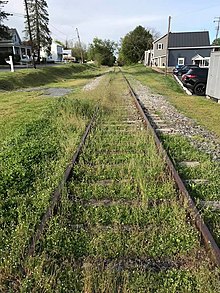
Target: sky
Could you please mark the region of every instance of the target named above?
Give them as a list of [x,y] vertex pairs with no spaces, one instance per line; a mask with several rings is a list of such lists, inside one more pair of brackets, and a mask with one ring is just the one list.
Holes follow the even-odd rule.
[[[215,38],[217,23],[214,23],[215,18],[220,16],[220,0],[187,0],[183,1],[175,0],[140,0],[136,1],[132,0],[72,0],[47,0],[49,17],[50,18],[49,27],[52,33],[52,38],[63,42],[67,39],[76,42],[77,40],[76,28],[78,28],[81,41],[86,44],[91,43],[94,37],[105,39],[109,39],[117,42],[129,32],[135,29],[136,26],[140,25],[148,29],[152,28],[162,35],[166,33],[168,29],[168,17],[171,16],[171,32],[198,31],[209,30],[211,42]],[[4,11],[15,14],[3,23],[10,27],[16,28],[23,40],[24,20],[24,7],[23,0],[10,0],[4,7]]]

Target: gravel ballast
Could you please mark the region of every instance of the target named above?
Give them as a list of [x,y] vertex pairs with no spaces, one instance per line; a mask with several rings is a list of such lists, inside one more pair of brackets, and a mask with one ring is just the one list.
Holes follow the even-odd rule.
[[[152,93],[150,89],[146,86],[144,86],[138,81],[133,82],[133,86],[138,97],[148,111],[149,115],[154,127],[161,130],[164,128],[169,129],[169,134],[178,134],[185,137],[198,149],[208,154],[216,161],[220,161],[220,141],[215,134],[209,131],[200,125],[194,120],[185,116],[181,113],[173,106],[169,102],[166,97],[161,95]],[[157,121],[162,121],[160,120],[164,121],[162,127]]]

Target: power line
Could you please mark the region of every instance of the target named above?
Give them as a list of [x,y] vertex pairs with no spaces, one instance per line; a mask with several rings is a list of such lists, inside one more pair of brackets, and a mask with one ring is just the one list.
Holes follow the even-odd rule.
[[52,25],[50,21],[50,26],[52,26],[55,30],[64,35],[67,36],[66,33],[63,32],[58,29],[53,25]]
[[[217,3],[215,4],[199,8],[197,6],[193,11],[191,8],[188,10],[184,11],[185,13],[185,15],[193,14],[197,13],[198,15],[198,12],[206,11],[212,8],[214,8],[220,6],[219,2],[217,5]],[[176,18],[179,17],[183,15],[182,12],[180,13],[174,14],[175,19]]]

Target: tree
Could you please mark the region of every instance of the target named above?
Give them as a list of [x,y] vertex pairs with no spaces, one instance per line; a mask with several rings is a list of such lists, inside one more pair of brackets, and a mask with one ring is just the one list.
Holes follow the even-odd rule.
[[119,61],[127,64],[136,63],[139,61],[143,60],[144,56],[144,52],[152,47],[153,37],[150,31],[141,26],[137,26],[134,30],[128,33],[122,40],[121,44],[121,48],[119,52]]
[[5,6],[4,5],[8,3],[8,1],[0,1],[0,38],[2,39],[6,39],[10,37],[10,35],[8,31],[8,27],[2,24],[4,20],[7,20],[8,16],[12,15],[11,14],[4,11],[1,9]]
[[87,58],[87,49],[86,44],[82,43],[81,42],[81,47],[79,43],[80,42],[76,42],[73,47],[72,50],[72,56],[74,56],[78,62],[78,60],[81,60],[81,52],[82,52],[84,60],[88,59]]
[[49,22],[49,15],[47,11],[48,6],[46,1],[44,0],[24,0],[26,12],[26,19],[25,23],[26,25],[25,29],[27,37],[29,37],[30,40],[32,44],[34,52],[35,51],[37,51],[38,63],[40,60],[40,50],[41,48],[45,48],[48,55],[50,54],[51,48],[52,39],[50,33],[49,26],[48,28]]
[[220,38],[215,39],[212,43],[212,45],[216,45],[219,46],[220,44]]
[[160,37],[161,36],[160,32],[158,32],[155,28],[151,28],[151,26],[149,29],[149,26],[147,30],[149,31],[153,38],[153,42],[154,41]]
[[93,43],[89,45],[88,56],[88,58],[94,60],[98,65],[102,65],[113,66],[114,63],[116,58],[115,59],[114,53],[116,48],[116,44],[112,41],[108,40],[102,40],[98,38],[94,38],[93,41]]

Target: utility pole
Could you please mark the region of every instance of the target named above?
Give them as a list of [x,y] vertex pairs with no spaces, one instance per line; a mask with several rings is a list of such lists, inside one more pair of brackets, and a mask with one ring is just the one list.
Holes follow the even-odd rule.
[[168,61],[169,57],[168,59],[169,55],[169,49],[168,51],[169,42],[169,38],[171,26],[171,16],[169,16],[168,21],[168,26],[167,41],[166,56],[166,64],[165,71],[165,75],[167,75],[168,67],[168,63],[169,59]]
[[214,20],[215,18],[214,23],[217,23],[216,32],[216,38],[217,40],[220,28],[220,17],[215,17]]
[[84,63],[83,56],[83,52],[80,38],[78,28],[76,28],[77,35],[79,43],[81,54],[81,63],[83,64]]

